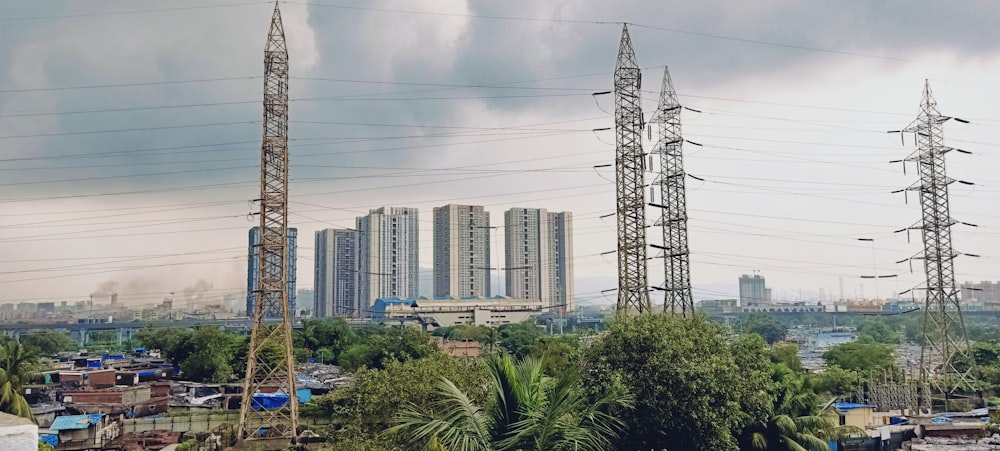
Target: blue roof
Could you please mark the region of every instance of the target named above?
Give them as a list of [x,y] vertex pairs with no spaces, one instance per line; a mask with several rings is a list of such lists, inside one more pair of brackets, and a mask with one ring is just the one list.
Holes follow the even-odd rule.
[[62,416],[56,417],[49,429],[54,431],[80,429],[86,429],[90,427],[90,425],[100,422],[104,415],[102,414],[92,414],[88,415],[82,415]]
[[854,409],[859,408],[873,408],[876,406],[865,404],[861,404],[846,402],[834,403],[835,409],[842,411]]

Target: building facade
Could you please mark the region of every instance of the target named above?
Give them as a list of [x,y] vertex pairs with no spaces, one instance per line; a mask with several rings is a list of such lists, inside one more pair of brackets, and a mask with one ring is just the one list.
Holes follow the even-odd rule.
[[756,274],[752,276],[744,274],[739,279],[739,284],[740,306],[747,307],[766,305],[771,303],[771,290],[766,287],[765,278]]
[[989,310],[1000,310],[1000,282],[984,281],[978,283],[966,281],[960,285],[961,291],[961,298],[963,302],[971,303],[975,302],[982,303],[984,309]]
[[435,297],[450,297],[467,298],[491,296],[491,281],[490,224],[489,213],[481,206],[451,204],[433,209],[433,268],[434,288],[433,292]]
[[358,275],[359,269],[358,250],[360,237],[358,231],[347,229],[323,229],[315,232],[314,261],[314,316],[320,318],[341,315],[360,317],[362,308],[358,303]]
[[362,308],[367,309],[379,298],[386,297],[415,298],[418,294],[419,260],[419,233],[418,210],[414,208],[384,207],[371,210],[367,216],[357,218],[356,224],[359,235],[358,258],[358,272],[359,302]]
[[[249,235],[246,312],[248,317],[253,317],[258,284],[260,233],[259,226],[250,228]],[[289,308],[293,318],[296,314],[296,290],[297,228],[288,228],[287,233],[287,256],[286,260],[287,268],[287,296]],[[265,313],[265,317],[272,318],[281,318],[283,312],[273,309]]]
[[541,301],[547,307],[554,307],[564,311],[573,309],[573,295],[572,217],[570,212],[558,213],[551,213],[544,209],[514,208],[505,212],[505,271],[506,293],[508,297]]

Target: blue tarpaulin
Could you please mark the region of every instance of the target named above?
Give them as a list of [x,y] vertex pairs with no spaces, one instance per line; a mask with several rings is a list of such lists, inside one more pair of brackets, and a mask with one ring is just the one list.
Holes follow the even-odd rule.
[[87,365],[88,368],[101,368],[103,363],[99,360],[88,360]]
[[289,395],[282,393],[257,393],[252,396],[252,408],[255,410],[269,410],[281,408],[287,406],[289,399]]
[[137,375],[141,377],[146,376],[150,376],[158,374],[156,370],[148,370],[146,371],[140,371]]
[[39,436],[39,440],[53,447],[58,446],[59,442],[58,435],[54,434],[42,434]]
[[835,409],[839,411],[844,411],[853,409],[858,408],[874,408],[874,405],[861,404],[846,402],[834,403]]
[[303,403],[307,403],[311,401],[311,389],[307,388],[301,388],[296,390],[298,402],[301,404]]

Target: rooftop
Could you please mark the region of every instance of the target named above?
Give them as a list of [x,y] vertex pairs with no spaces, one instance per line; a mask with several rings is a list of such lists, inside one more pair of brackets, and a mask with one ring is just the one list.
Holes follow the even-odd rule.
[[50,427],[48,429],[55,431],[63,430],[86,429],[90,427],[90,425],[100,422],[104,415],[102,414],[92,414],[88,415],[83,415],[63,416],[57,417]]

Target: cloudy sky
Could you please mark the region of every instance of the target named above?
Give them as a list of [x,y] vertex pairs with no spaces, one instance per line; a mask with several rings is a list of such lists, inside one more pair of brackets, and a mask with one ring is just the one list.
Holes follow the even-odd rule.
[[[916,197],[890,193],[915,181],[914,169],[888,163],[912,153],[913,138],[885,132],[903,128],[915,118],[925,80],[929,80],[942,112],[971,122],[945,124],[946,143],[974,154],[949,154],[949,176],[976,184],[951,186],[952,216],[980,227],[954,227],[956,249],[983,256],[956,262],[958,280],[1000,279],[1000,214],[995,211],[1000,183],[998,89],[992,76],[1000,71],[1000,37],[992,22],[1000,10],[994,2],[858,1],[834,2],[693,2],[503,1],[282,1],[291,61],[291,224],[300,230],[298,287],[312,287],[312,235],[317,228],[352,227],[355,217],[381,205],[421,208],[421,266],[431,268],[431,208],[449,203],[485,204],[498,226],[507,207],[535,207],[574,212],[578,301],[604,302],[597,291],[616,286],[614,261],[599,254],[615,248],[614,218],[600,218],[614,210],[613,172],[592,167],[613,162],[613,133],[591,130],[612,126],[613,99],[591,93],[610,90],[621,22],[628,22],[643,75],[644,110],[652,113],[666,65],[683,104],[694,110],[683,113],[684,137],[703,146],[685,146],[686,170],[705,181],[688,180],[692,273],[697,298],[732,297],[738,275],[759,270],[780,300],[828,298],[885,295],[920,283],[920,264],[895,263],[919,252],[919,234],[892,233],[919,220]],[[0,301],[83,299],[94,292],[117,290],[134,305],[156,303],[169,293],[198,290],[211,297],[245,288],[247,230],[258,186],[263,46],[273,3],[257,1],[14,0],[0,22]],[[900,275],[875,285],[859,277],[876,273]],[[662,284],[662,264],[652,262],[650,283]]]

